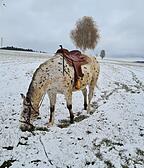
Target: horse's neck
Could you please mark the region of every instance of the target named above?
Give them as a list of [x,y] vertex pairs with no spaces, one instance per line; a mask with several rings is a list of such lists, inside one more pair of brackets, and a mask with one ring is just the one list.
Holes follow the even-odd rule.
[[33,87],[33,85],[31,82],[29,89],[27,93],[27,95],[29,98],[32,104],[33,108],[37,111],[39,111],[39,108],[42,97],[44,94],[44,92],[40,89],[36,88],[38,87]]

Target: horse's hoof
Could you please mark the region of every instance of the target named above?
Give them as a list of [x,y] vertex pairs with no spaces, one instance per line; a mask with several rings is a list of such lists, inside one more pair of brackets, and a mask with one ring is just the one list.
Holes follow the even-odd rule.
[[74,124],[74,120],[70,120],[70,124]]
[[87,104],[84,104],[84,110],[87,110],[88,108]]
[[50,122],[48,123],[47,124],[47,128],[49,128],[53,126],[55,124],[51,122]]
[[87,114],[90,114],[91,109],[90,105],[88,108],[87,106]]
[[87,108],[84,108],[84,110],[87,110]]

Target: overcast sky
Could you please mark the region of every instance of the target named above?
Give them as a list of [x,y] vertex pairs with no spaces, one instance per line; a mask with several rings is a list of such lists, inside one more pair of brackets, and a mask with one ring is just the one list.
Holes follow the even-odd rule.
[[[129,53],[138,54],[144,55],[144,0],[0,0],[0,37],[3,37],[3,44],[6,46],[13,46],[27,48],[32,48],[30,49],[45,51],[50,53],[54,53],[57,49],[60,43],[66,48],[71,49],[75,48],[69,36],[70,32],[74,27],[77,20],[84,16],[92,16],[99,28],[100,32],[101,38],[99,42],[94,51],[94,53],[98,53],[101,49],[105,49],[108,54],[125,54]],[[6,6],[1,4],[5,3]]]

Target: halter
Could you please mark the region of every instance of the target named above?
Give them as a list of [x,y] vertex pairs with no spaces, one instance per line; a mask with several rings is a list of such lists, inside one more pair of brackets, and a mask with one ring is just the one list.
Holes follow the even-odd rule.
[[[29,104],[24,104],[24,105],[33,109],[33,111],[35,111],[36,113],[40,113],[36,110],[35,109],[32,104],[29,98]],[[19,122],[24,123],[28,125],[32,126],[33,129],[34,127],[30,122],[26,121],[19,120]],[[40,108],[44,99],[45,94],[44,94],[39,106],[38,109]],[[31,110],[30,113],[29,120],[31,116]]]

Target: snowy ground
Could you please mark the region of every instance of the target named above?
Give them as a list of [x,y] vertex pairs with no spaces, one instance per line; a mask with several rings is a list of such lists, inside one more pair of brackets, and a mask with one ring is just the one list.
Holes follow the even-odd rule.
[[[19,131],[19,117],[22,106],[22,101],[19,93],[26,93],[33,73],[37,66],[48,58],[48,57],[45,53],[40,56],[27,53],[25,54],[19,54],[22,52],[0,52],[0,168],[4,168],[8,167],[15,168],[84,168],[144,168],[144,64],[141,64],[116,60],[100,60],[100,64],[101,70],[98,82],[98,88],[95,89],[95,93],[92,102],[93,109],[89,115],[83,109],[83,98],[81,92],[73,93],[73,109],[75,113],[75,123],[69,126],[69,114],[66,108],[64,97],[60,94],[57,98],[56,110],[55,125],[46,131],[23,132]],[[46,95],[41,108],[41,118],[35,122],[35,126],[43,126],[48,121],[49,111],[49,101]]]

